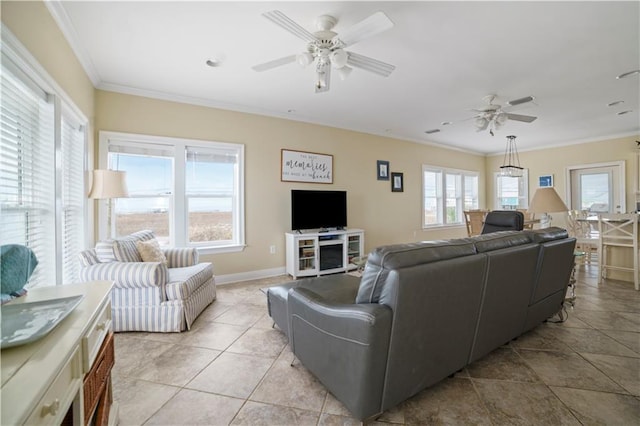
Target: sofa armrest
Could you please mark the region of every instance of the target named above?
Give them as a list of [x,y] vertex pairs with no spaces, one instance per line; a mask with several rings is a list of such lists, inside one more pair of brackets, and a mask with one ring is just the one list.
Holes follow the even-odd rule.
[[169,268],[173,268],[193,266],[198,263],[198,253],[196,248],[187,247],[189,248],[171,248],[163,249],[163,253],[167,259]]
[[166,283],[168,274],[166,266],[161,262],[109,262],[107,263],[101,263],[81,268],[80,275],[81,280],[85,281],[98,280],[106,280],[113,281],[116,288],[133,288],[156,287],[164,287]]
[[381,406],[389,343],[392,317],[392,312],[389,307],[379,304],[340,304],[329,302],[321,296],[306,288],[294,288],[288,293],[290,342],[293,352],[303,365],[308,369],[359,419],[365,419],[382,411]]

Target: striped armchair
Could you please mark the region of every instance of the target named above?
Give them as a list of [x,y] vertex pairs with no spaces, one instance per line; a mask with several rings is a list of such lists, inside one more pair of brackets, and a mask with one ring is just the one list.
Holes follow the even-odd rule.
[[195,248],[172,248],[162,250],[167,262],[143,262],[136,248],[136,241],[147,241],[154,238],[152,231],[141,231],[122,238],[98,243],[95,248],[83,251],[80,255],[81,269],[80,276],[83,281],[98,280],[109,280],[115,283],[111,294],[113,331],[179,332],[189,329],[197,317],[216,297],[216,290],[212,263],[198,263],[198,255]]

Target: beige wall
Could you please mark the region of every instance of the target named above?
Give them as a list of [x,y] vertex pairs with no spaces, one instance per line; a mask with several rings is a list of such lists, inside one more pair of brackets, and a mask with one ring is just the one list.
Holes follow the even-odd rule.
[[37,1],[8,1],[2,0],[0,4],[2,21],[36,59],[66,93],[92,124],[94,116],[94,88],[90,80],[43,2]]
[[[366,233],[366,251],[380,244],[453,237],[465,235],[464,226],[430,231],[421,230],[421,164],[432,164],[480,172],[480,207],[492,208],[494,188],[493,172],[497,171],[502,159],[501,155],[487,157],[360,133],[272,118],[94,90],[90,81],[46,8],[42,2],[1,1],[1,21],[11,30],[89,119],[92,130],[89,134],[92,143],[99,130],[104,130],[240,143],[246,146],[246,251],[239,253],[211,256],[218,275],[248,272],[284,266],[284,232],[290,228],[290,188],[345,189],[349,194],[349,226],[363,228]],[[539,151],[521,152],[521,164],[529,169],[531,196],[537,185],[537,177],[542,174],[554,174],[556,190],[565,198],[565,166],[623,160],[627,166],[627,211],[634,210],[635,142],[638,136]],[[280,152],[282,148],[332,154],[334,158],[334,185],[317,185],[280,182]],[[391,161],[391,171],[404,172],[405,193],[391,193],[389,182],[375,180],[375,163],[380,159]],[[564,225],[563,217],[557,214],[553,224]],[[269,245],[277,245],[277,254],[269,255]]]
[[[637,174],[637,150],[635,141],[639,139],[639,135],[615,139],[559,147],[536,151],[519,152],[520,164],[529,170],[529,193],[530,199],[538,187],[538,176],[553,174],[555,189],[568,206],[567,194],[566,169],[571,166],[583,165],[619,161],[625,161],[626,175],[626,205],[623,209],[624,212],[635,211],[636,185],[635,181]],[[495,190],[494,173],[498,171],[503,159],[503,155],[487,156],[486,163],[487,179],[486,184],[488,197],[487,202],[489,208],[493,208]],[[553,219],[552,225],[565,226],[564,214],[552,214]]]
[[[255,115],[164,101],[104,91],[96,91],[96,130],[102,130],[238,143],[245,144],[246,166],[246,237],[247,247],[244,252],[211,256],[218,274],[229,274],[261,270],[284,266],[284,232],[290,230],[290,192],[292,188],[348,190],[348,227],[364,229],[366,250],[382,244],[466,235],[464,226],[436,231],[422,231],[421,226],[421,168],[423,163],[453,167],[480,172],[480,183],[484,182],[485,157],[414,143],[333,128]],[[334,183],[329,185],[280,182],[280,150],[283,148],[334,155]],[[392,193],[389,182],[376,180],[376,160],[389,160],[392,171],[404,172],[404,193]],[[277,245],[276,255],[269,255],[269,245]],[[484,188],[481,184],[480,193],[484,195]]]

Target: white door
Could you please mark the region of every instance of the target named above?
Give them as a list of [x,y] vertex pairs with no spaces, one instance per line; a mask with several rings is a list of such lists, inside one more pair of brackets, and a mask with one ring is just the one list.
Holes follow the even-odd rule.
[[609,164],[576,166],[569,167],[570,191],[571,209],[576,210],[584,210],[596,213],[620,213],[626,211],[625,201],[624,174],[624,164],[614,163]]

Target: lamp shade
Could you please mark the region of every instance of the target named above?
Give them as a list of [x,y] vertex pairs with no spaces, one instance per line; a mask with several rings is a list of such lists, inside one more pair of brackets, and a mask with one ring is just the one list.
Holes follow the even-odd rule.
[[543,188],[538,188],[534,194],[529,206],[528,212],[535,213],[563,212],[569,210],[553,187],[545,187]]
[[126,182],[126,172],[122,171],[106,170],[98,169],[93,171],[93,181],[91,190],[88,196],[93,199],[105,199],[129,197]]

